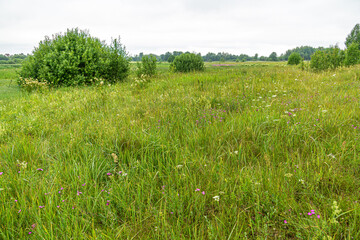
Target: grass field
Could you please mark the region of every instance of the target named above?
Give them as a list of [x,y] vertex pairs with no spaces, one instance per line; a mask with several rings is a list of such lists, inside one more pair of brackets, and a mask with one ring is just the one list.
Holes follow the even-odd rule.
[[0,239],[360,239],[360,108],[360,66],[330,72],[312,73],[280,63],[239,63],[228,66],[212,66],[220,63],[208,63],[204,73],[175,74],[167,72],[168,64],[161,64],[158,76],[140,84],[133,81],[131,76],[126,82],[113,85],[56,89],[43,93],[22,94],[14,84],[14,68],[0,70]]

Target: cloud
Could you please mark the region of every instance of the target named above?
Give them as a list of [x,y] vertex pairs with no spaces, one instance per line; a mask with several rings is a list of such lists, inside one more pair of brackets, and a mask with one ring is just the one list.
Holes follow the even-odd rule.
[[162,53],[168,50],[194,51],[206,53],[206,51],[219,52],[227,51],[235,53],[241,53],[267,55],[274,51],[280,54],[289,48],[305,45],[316,46],[327,46],[338,43],[342,47],[346,37],[356,23],[360,22],[358,11],[360,7],[360,0],[306,0],[300,1],[278,0],[269,1],[263,0],[252,1],[248,0],[225,0],[221,1],[207,0],[155,0],[151,1],[141,0],[126,1],[122,0],[65,0],[61,1],[49,0],[16,0],[8,1],[0,0],[0,51],[13,53],[22,52],[30,52],[45,36],[64,31],[68,28],[88,29],[92,36],[108,41],[113,37],[121,36],[122,42],[130,53],[135,54],[142,52]]

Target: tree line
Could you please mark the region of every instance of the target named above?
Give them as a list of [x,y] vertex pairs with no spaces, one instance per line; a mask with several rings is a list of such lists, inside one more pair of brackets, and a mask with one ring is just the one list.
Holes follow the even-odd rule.
[[0,64],[21,64],[23,61],[28,55],[22,53],[20,54],[16,54],[12,55],[8,54],[0,54]]
[[[205,55],[197,54],[202,57],[203,61],[207,62],[211,62],[216,61],[223,62],[227,61],[232,62],[260,61],[288,61],[289,57],[292,53],[299,53],[301,57],[305,60],[310,60],[312,55],[318,50],[325,51],[331,47],[327,48],[321,47],[316,48],[309,46],[302,46],[287,50],[285,53],[278,56],[276,52],[272,52],[269,56],[260,56],[256,53],[253,57],[246,54],[242,54],[238,55],[225,52],[220,52],[216,53],[210,52]],[[175,58],[175,57],[180,55],[184,53],[189,53],[191,52],[174,51],[172,52],[167,52],[163,54],[158,55],[154,54],[147,54],[154,56],[158,61],[163,62],[172,62]],[[132,61],[140,61],[145,54],[143,52],[132,57]]]

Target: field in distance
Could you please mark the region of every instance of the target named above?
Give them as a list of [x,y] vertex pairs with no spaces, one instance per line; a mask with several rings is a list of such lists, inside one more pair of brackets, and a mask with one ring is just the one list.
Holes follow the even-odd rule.
[[169,73],[167,63],[158,64],[159,73],[156,77],[140,81],[133,76],[121,84],[55,89],[41,93],[23,93],[16,87],[16,68],[0,68],[0,239],[25,239],[30,236],[38,239],[360,239],[360,158],[360,111],[359,106],[360,66],[319,73],[305,71],[280,63],[214,63],[207,63],[206,72],[181,74]]

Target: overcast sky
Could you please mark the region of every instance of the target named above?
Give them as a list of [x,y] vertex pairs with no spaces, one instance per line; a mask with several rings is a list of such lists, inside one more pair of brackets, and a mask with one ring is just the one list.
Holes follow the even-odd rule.
[[175,50],[205,53],[209,52],[227,52],[235,54],[245,53],[252,56],[256,53],[267,56],[274,51],[279,55],[289,49],[304,45],[316,47],[338,44],[343,49],[345,39],[355,25],[360,22],[360,0],[205,0],[58,0],[0,0],[0,53],[31,53],[34,48],[46,36],[65,31],[70,28],[88,29],[91,35],[109,43],[112,37],[121,37],[122,44],[126,46],[126,50],[132,55],[142,52],[159,54]]

